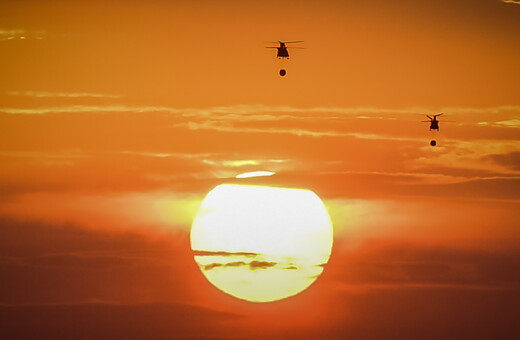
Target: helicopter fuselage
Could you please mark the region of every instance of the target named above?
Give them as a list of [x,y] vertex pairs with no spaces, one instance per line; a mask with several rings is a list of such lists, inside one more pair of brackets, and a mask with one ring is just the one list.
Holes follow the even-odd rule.
[[289,58],[289,54],[286,46],[282,45],[284,46],[277,47],[277,57],[280,58]]

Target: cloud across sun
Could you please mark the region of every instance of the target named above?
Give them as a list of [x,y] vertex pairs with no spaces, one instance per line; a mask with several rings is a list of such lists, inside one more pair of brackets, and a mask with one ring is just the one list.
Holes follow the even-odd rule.
[[264,302],[282,299],[298,293],[310,286],[321,272],[331,253],[332,247],[332,224],[323,203],[314,193],[307,190],[254,185],[222,184],[210,191],[203,201],[193,222],[191,233],[191,246],[195,253],[195,259],[204,274],[212,284],[227,293],[242,299],[258,302]]

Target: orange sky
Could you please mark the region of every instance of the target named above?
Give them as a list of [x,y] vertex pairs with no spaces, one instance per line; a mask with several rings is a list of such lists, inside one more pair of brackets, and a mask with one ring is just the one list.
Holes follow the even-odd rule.
[[[518,99],[520,72],[520,5],[497,0],[417,1],[153,1],[4,1],[0,3],[0,329],[17,338],[88,338],[257,339],[506,338],[514,335],[520,302],[519,283],[520,103]],[[314,190],[327,205],[335,230],[333,254],[323,274],[309,290],[281,302],[258,304],[239,301],[220,292],[207,282],[194,262],[189,243],[190,224],[204,195],[218,184],[233,181],[236,174],[257,170],[274,171],[275,176],[249,181]],[[281,62],[264,41],[304,39],[305,50],[292,50],[290,60]],[[424,115],[444,112],[435,148],[428,146],[431,136]],[[287,77],[277,75],[281,67],[287,68]]]

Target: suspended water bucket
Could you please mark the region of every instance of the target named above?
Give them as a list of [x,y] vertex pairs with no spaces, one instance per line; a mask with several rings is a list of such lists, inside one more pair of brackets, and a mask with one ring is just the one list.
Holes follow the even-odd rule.
[[431,130],[429,131],[430,141],[430,146],[434,147],[438,145],[439,139],[439,131],[437,130]]

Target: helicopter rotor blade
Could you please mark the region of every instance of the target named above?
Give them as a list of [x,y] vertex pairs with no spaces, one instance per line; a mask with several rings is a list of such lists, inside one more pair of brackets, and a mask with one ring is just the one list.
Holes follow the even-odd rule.
[[431,120],[433,120],[433,118],[428,115],[425,116]]
[[279,47],[264,47],[267,48],[273,48],[277,49]]
[[305,41],[289,41],[284,43],[287,43],[285,44],[290,43],[301,43]]
[[433,115],[435,117],[445,114],[441,112],[441,113]]
[[286,47],[289,49],[307,49],[304,47],[294,47],[290,46],[292,47]]

